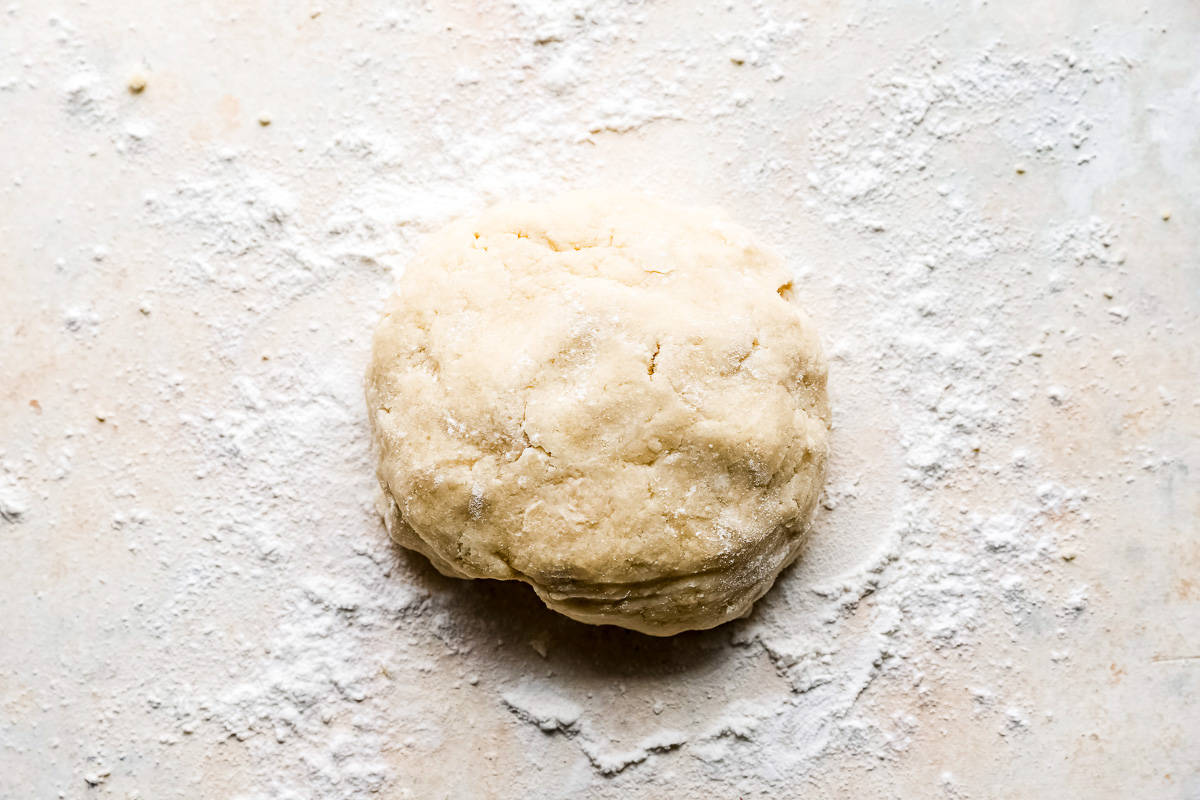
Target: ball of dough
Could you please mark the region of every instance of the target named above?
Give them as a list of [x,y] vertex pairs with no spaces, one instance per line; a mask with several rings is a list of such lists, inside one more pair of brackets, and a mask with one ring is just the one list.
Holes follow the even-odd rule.
[[660,636],[709,627],[746,614],[798,553],[823,481],[828,451],[827,369],[813,325],[798,306],[786,271],[742,228],[712,209],[678,207],[624,194],[575,194],[544,203],[506,205],[452,225],[432,237],[406,270],[376,332],[366,390],[387,527],[394,540],[425,555],[446,576],[525,580],[549,607],[582,622],[617,625]]

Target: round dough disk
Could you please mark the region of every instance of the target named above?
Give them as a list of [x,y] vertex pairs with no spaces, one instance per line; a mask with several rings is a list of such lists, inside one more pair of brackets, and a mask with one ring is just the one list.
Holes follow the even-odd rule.
[[796,304],[791,282],[777,258],[761,248],[747,231],[712,209],[678,207],[623,194],[573,194],[544,203],[506,205],[455,223],[432,237],[407,268],[375,335],[366,388],[388,531],[398,543],[422,553],[446,576],[525,580],[553,610],[583,622],[617,625],[655,635],[711,627],[745,614],[798,553],[824,478],[828,449],[827,369],[813,325]]

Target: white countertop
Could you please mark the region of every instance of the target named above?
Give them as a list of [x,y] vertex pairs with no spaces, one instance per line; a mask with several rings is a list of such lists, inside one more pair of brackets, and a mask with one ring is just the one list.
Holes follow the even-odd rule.
[[[53,1],[0,6],[0,774],[0,797],[529,797],[1160,797],[1200,797],[1200,233],[1200,7],[1193,2],[913,3],[629,3],[623,2],[89,3]],[[745,621],[665,640],[580,625],[545,611],[525,586],[449,580],[389,544],[379,521],[360,383],[372,328],[396,272],[431,229],[491,202],[595,185],[627,186],[685,202],[722,205],[784,256],[830,353],[835,455],[810,547]]]

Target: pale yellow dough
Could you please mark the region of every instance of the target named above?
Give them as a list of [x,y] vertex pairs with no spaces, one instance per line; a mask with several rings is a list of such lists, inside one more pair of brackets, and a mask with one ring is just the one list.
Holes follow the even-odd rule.
[[622,194],[575,194],[538,204],[507,205],[453,224],[431,238],[407,268],[376,332],[365,392],[379,457],[378,471],[388,529],[397,542],[422,553],[447,576],[525,580],[550,608],[583,622],[613,624],[656,635],[709,627],[746,614],[799,552],[823,481],[828,451],[827,369],[813,325],[797,305],[787,272],[742,228],[712,209],[678,207]]

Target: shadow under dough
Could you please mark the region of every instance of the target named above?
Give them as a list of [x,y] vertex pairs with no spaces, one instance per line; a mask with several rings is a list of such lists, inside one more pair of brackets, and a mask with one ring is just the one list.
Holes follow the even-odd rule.
[[656,637],[611,625],[586,625],[548,609],[524,582],[481,579],[469,580],[446,577],[437,571],[424,556],[392,542],[399,573],[410,577],[454,616],[456,625],[473,642],[495,645],[511,656],[527,659],[534,652],[530,642],[543,642],[557,664],[576,671],[604,676],[644,677],[674,675],[703,670],[732,655],[729,645],[730,630],[728,624],[704,631],[688,631],[669,637]]

